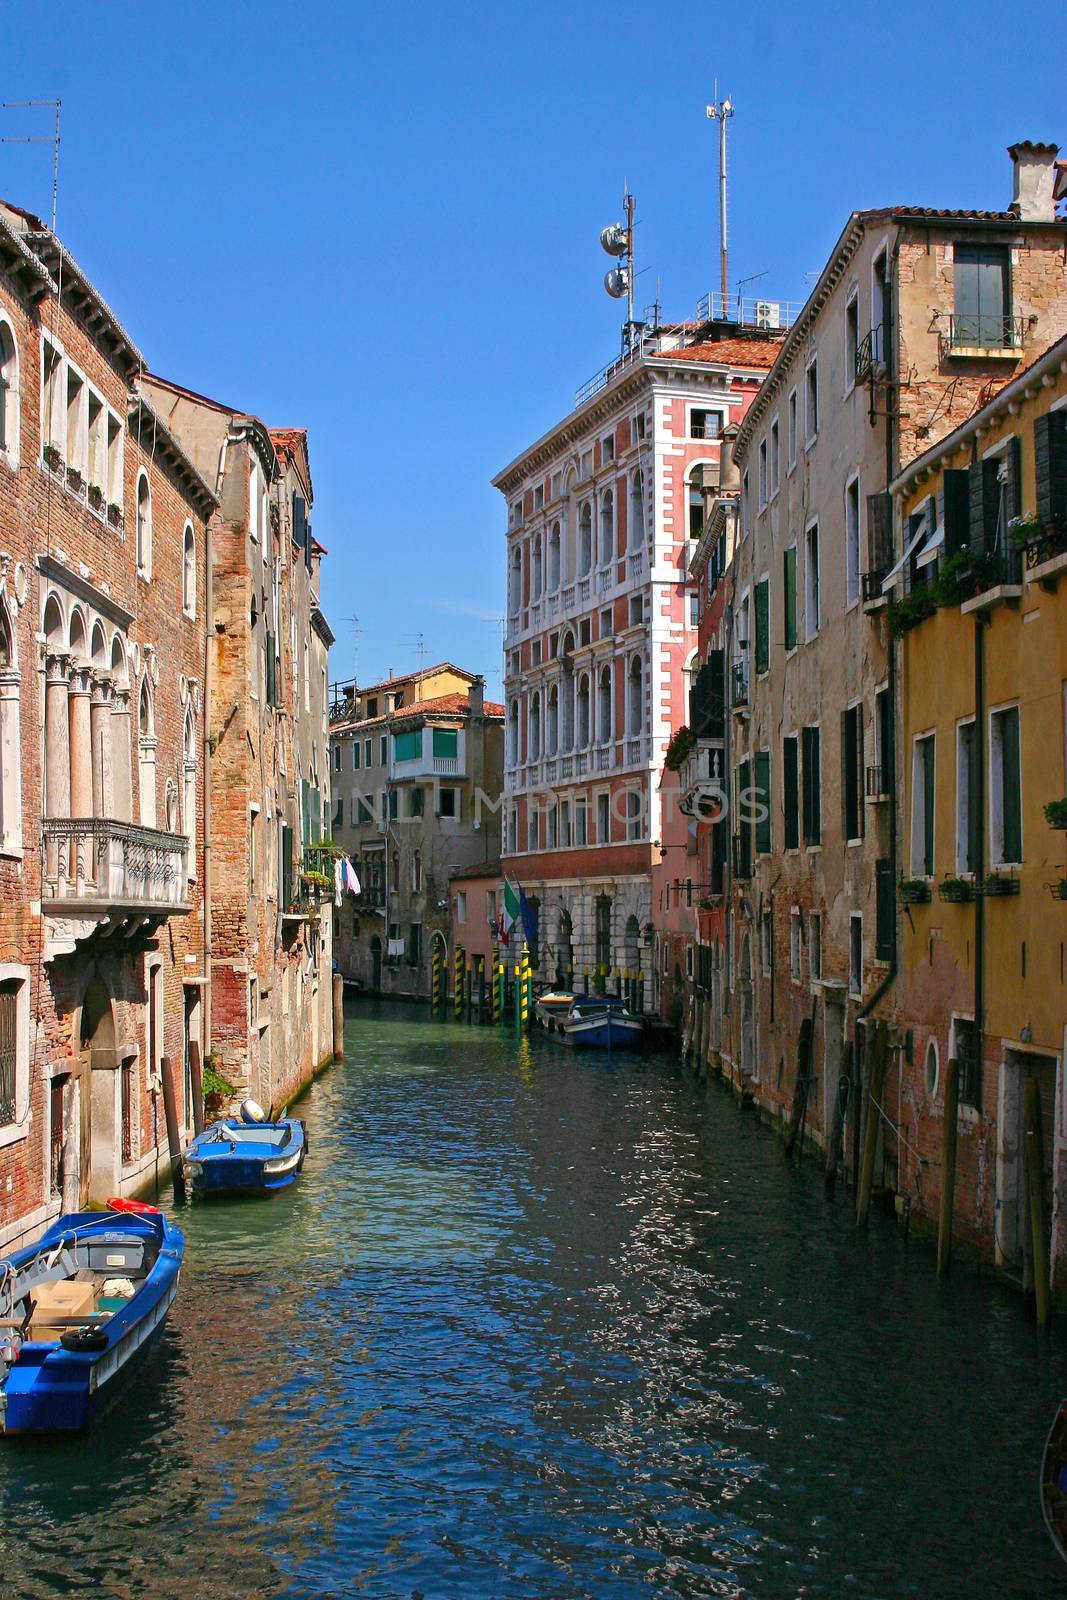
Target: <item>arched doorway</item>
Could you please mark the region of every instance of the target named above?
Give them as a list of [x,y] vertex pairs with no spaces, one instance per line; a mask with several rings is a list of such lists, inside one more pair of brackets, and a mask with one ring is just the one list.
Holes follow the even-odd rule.
[[742,941],[740,962],[739,981],[741,1016],[741,1066],[743,1077],[750,1078],[755,1075],[755,1061],[753,1015],[753,993],[751,947],[750,935],[746,932]]
[[[132,1147],[132,1066],[123,1067],[122,1104],[116,1128],[113,1073],[117,1058],[115,1027],[110,995],[104,982],[97,976],[90,981],[82,1003],[79,1037],[79,1064],[77,1076],[77,1108],[75,1125],[79,1131],[76,1167],[79,1205],[84,1208],[92,1198],[94,1172],[93,1149],[94,1133],[99,1145],[97,1177],[106,1185],[111,1175],[107,1167],[117,1174],[119,1151],[129,1160]],[[99,1078],[94,1082],[94,1068]]]
[[561,986],[573,986],[573,958],[572,921],[569,911],[562,907],[559,914],[556,981]]
[[382,967],[382,941],[378,935],[373,935],[370,942],[370,988],[372,992],[378,993],[381,987]]

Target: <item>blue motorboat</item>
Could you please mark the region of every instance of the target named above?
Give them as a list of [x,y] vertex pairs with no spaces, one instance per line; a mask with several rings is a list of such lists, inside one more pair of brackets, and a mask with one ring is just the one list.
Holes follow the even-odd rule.
[[647,1030],[645,1019],[627,1010],[621,997],[584,995],[576,998],[562,1026],[562,1031],[569,1042],[579,1047],[606,1049],[610,1051],[637,1047],[645,1041]]
[[106,1211],[64,1214],[33,1244],[0,1261],[0,1433],[83,1432],[118,1396],[125,1381],[155,1345],[177,1292],[184,1247],[183,1233],[156,1208],[118,1200]]
[[191,1142],[183,1157],[183,1174],[190,1191],[198,1195],[269,1192],[287,1187],[297,1179],[305,1158],[307,1145],[304,1123],[291,1117],[270,1121],[253,1119],[247,1101],[242,1117],[225,1119],[213,1124]]

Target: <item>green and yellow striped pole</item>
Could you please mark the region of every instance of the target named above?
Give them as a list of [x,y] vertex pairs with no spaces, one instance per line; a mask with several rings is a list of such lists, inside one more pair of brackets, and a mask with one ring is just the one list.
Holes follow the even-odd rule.
[[432,958],[432,970],[431,1003],[432,1014],[436,1016],[440,1012],[442,995],[442,962],[439,946],[435,943]]
[[477,983],[478,989],[477,1012],[477,1018],[479,1025],[484,1024],[485,1018],[486,991],[485,972],[485,955],[479,954],[477,958]]
[[453,1008],[455,1020],[460,1020],[462,1015],[463,997],[463,978],[464,952],[462,946],[456,946],[454,958],[453,983]]
[[513,980],[514,978],[513,999],[514,1018],[516,1031],[521,1036],[522,1026],[521,1012],[522,1008],[521,1002],[522,986],[522,963],[521,958],[514,964]]
[[494,945],[492,951],[491,1019],[494,1024],[498,1024],[501,1018],[503,1009],[503,992],[502,977],[503,969],[500,960],[498,947]]
[[533,1025],[533,981],[532,968],[528,949],[524,944],[523,955],[524,981],[523,990],[523,1008],[522,1023],[523,1031],[529,1031]]

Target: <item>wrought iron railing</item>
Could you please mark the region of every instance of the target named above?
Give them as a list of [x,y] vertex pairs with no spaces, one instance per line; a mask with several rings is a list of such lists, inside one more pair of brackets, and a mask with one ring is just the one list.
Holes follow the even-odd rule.
[[865,794],[868,799],[877,799],[886,794],[885,782],[883,768],[880,764],[866,765],[865,774]]
[[747,659],[735,659],[731,665],[731,705],[735,708],[739,708],[749,705],[749,665]]
[[943,316],[938,323],[939,348],[942,355],[969,349],[992,349],[1017,350],[1023,347],[1028,327],[1027,318],[1011,316],[999,316],[980,313],[966,314],[952,314]]
[[45,899],[78,900],[157,909],[183,904],[186,884],[185,855],[188,845],[187,836],[105,818],[43,818],[41,823],[46,856]]
[[1056,556],[1067,552],[1067,523],[1050,522],[1042,525],[1041,530],[1025,541],[1021,547],[1026,569],[1031,570]]
[[862,591],[862,599],[864,603],[870,603],[883,598],[882,586],[887,575],[882,569],[864,572],[861,577]]
[[864,384],[876,375],[876,369],[884,363],[884,342],[882,325],[880,324],[871,329],[857,345],[854,364],[855,380],[858,384]]

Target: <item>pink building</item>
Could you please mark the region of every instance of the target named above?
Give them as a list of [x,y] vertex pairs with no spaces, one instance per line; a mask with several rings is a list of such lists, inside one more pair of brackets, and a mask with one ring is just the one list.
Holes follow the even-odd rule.
[[740,421],[779,349],[773,334],[721,324],[664,326],[645,333],[635,347],[580,390],[576,408],[493,479],[508,503],[508,619],[505,652],[506,731],[503,871],[521,884],[539,912],[538,977],[549,982],[572,971],[579,987],[584,972],[610,980],[618,970],[641,973],[647,1005],[657,1006],[660,971],[652,867],[684,821],[663,820],[660,787],[668,741],[688,719],[688,680],[697,659],[697,592],[689,577],[689,559],[705,525],[708,491],[719,483],[720,439],[725,428]]

